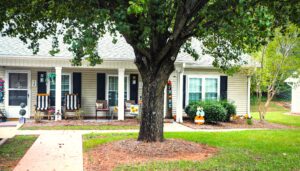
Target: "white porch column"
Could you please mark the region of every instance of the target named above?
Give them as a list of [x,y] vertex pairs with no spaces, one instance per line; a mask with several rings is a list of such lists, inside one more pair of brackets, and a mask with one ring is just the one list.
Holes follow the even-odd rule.
[[175,71],[177,71],[177,97],[176,114],[176,122],[182,123],[183,121],[183,115],[182,117],[183,109],[183,94],[182,90],[183,86],[183,68],[181,68]]
[[118,120],[124,120],[124,77],[125,69],[123,68],[119,68],[118,71]]
[[[62,72],[62,67],[55,67],[55,71],[56,75],[55,80],[55,113],[60,113],[61,115],[61,96],[62,98],[61,90]],[[55,120],[61,120],[61,117],[57,117],[57,115],[55,115]]]
[[163,110],[164,118],[166,118],[167,106],[167,84],[164,89],[164,102],[163,106],[164,104]]

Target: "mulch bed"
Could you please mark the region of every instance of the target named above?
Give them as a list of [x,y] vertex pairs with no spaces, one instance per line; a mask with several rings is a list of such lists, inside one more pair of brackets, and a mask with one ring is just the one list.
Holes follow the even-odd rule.
[[66,120],[56,121],[42,120],[42,122],[40,123],[35,123],[34,121],[30,122],[26,122],[23,126],[23,128],[30,127],[39,126],[84,126],[82,125],[95,126],[107,125],[116,126],[138,126],[139,124],[138,120],[134,119],[127,119],[123,121],[114,120],[112,121],[98,122],[94,121],[75,120]]
[[234,129],[236,128],[241,129],[246,128],[244,129],[255,128],[276,129],[285,129],[296,128],[292,126],[282,125],[283,124],[270,123],[266,121],[263,123],[257,120],[252,120],[254,124],[250,125],[247,124],[245,119],[239,119],[241,120],[237,120],[229,122],[220,122],[217,124],[208,124],[198,125],[189,120],[183,122],[182,124],[191,128],[196,129]]
[[89,151],[84,154],[84,170],[91,171],[108,171],[113,170],[116,166],[123,165],[139,164],[156,161],[168,161],[185,160],[200,161],[212,156],[218,152],[217,148],[212,147],[187,141],[175,139],[168,139],[163,142],[148,143],[136,141],[135,139],[128,139],[100,145],[96,148]]

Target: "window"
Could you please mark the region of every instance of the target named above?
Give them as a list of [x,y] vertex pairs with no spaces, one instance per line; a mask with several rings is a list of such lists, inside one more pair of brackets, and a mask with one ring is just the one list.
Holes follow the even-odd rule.
[[[62,105],[64,105],[65,95],[66,94],[70,93],[71,89],[71,83],[70,85],[71,75],[69,74],[62,74],[61,91],[62,101]],[[55,84],[56,86],[55,82],[55,78],[54,80],[48,82],[50,82],[50,102],[51,106],[55,106]]]
[[[108,76],[108,100],[109,106],[114,106],[118,105],[118,76]],[[128,100],[129,90],[129,85],[128,76],[125,76],[124,79],[124,100]]]
[[202,79],[200,78],[189,78],[189,102],[198,101],[202,99]]
[[217,100],[218,94],[218,79],[216,78],[206,78],[205,81],[205,99],[208,100]]
[[199,101],[200,100],[217,100],[219,96],[219,82],[220,80],[218,76],[189,76],[187,80],[187,96],[186,98],[187,102]]

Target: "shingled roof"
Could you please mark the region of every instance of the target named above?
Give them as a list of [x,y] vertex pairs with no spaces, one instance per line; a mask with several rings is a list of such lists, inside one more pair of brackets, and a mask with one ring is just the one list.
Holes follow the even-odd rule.
[[[60,40],[60,47],[59,45],[60,52],[54,56],[50,56],[49,52],[52,46],[52,39],[43,39],[39,41],[40,46],[39,47],[39,51],[35,56],[30,48],[28,50],[28,44],[24,44],[19,38],[11,37],[0,37],[0,57],[22,57],[26,58],[35,57],[39,57],[68,58],[72,58],[72,53],[68,49],[68,45],[64,44]],[[118,61],[127,60],[134,60],[135,56],[133,49],[126,41],[122,36],[118,36],[118,40],[115,44],[112,42],[113,38],[109,34],[105,34],[99,41],[98,46],[98,52],[101,57],[105,60],[120,60]],[[191,42],[193,47],[200,55],[200,59],[196,61],[188,54],[184,52],[179,52],[176,62],[182,62],[193,65],[199,66],[210,67],[212,66],[213,58],[209,55],[201,55],[201,48],[201,43],[195,39]],[[251,57],[248,55],[244,55],[243,57],[248,63],[248,65],[252,65]]]

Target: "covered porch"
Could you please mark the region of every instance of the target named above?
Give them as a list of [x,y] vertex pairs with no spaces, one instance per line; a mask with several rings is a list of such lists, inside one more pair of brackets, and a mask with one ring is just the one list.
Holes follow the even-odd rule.
[[[26,109],[28,113],[24,116],[29,118],[34,116],[36,107],[38,94],[49,94],[50,101],[50,105],[56,113],[62,113],[65,105],[65,94],[78,94],[80,107],[83,114],[84,118],[91,119],[96,118],[96,112],[95,108],[97,100],[106,100],[109,107],[116,119],[123,120],[128,116],[130,117],[129,112],[125,110],[120,110],[114,111],[112,108],[125,109],[127,100],[134,101],[134,105],[142,101],[142,80],[135,66],[132,61],[104,61],[103,64],[92,67],[85,64],[79,67],[71,66],[68,60],[59,58],[53,59],[37,59],[33,61],[23,59],[23,63],[17,63],[18,58],[12,58],[8,61],[4,61],[3,65],[0,69],[6,82],[5,101],[5,109],[9,118],[19,118],[18,112],[20,109],[19,105],[21,101],[25,101],[27,105]],[[176,121],[182,122],[183,105],[182,100],[183,67],[180,64],[170,78],[172,82],[173,91],[170,95],[172,96],[171,106],[167,102],[167,89],[165,92],[164,111],[165,117],[167,113],[172,115],[177,114]],[[107,117],[107,112],[97,112],[98,118],[102,118]],[[13,90],[9,84],[20,84],[24,84],[19,87],[16,85]],[[57,67],[50,67],[49,64],[53,66]],[[123,94],[123,96],[118,95]]]

